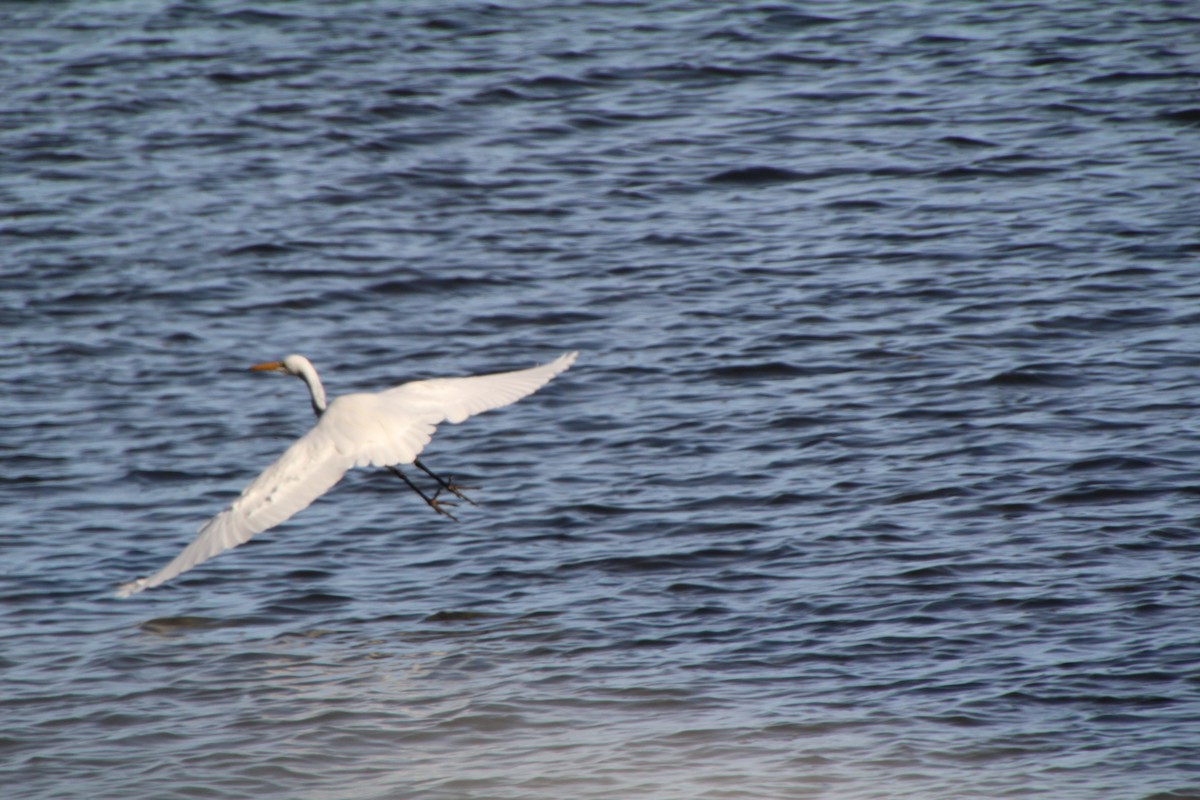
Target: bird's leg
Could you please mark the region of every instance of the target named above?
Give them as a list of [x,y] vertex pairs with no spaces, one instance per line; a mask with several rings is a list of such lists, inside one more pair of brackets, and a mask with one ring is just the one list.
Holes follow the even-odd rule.
[[387,468],[395,475],[405,482],[405,484],[420,496],[434,511],[447,517],[457,522],[457,517],[445,508],[447,506],[453,506],[454,502],[438,500],[441,489],[436,492],[432,498],[427,495],[406,476],[401,470],[394,466],[389,465]]
[[475,502],[461,492],[465,489],[475,489],[479,487],[463,486],[454,484],[452,475],[444,479],[424,465],[419,459],[414,459],[414,464],[437,482],[439,486],[457,497],[473,506],[478,506]]

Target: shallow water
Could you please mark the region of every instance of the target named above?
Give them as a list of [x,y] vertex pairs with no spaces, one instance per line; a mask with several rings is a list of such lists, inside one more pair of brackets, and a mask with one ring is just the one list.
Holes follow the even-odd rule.
[[[4,427],[0,439],[1,784],[7,798],[1001,798],[1200,798],[1200,558],[1197,414],[1198,16],[1188,4],[717,4],[676,3],[50,3],[0,5],[0,272]],[[580,363],[527,401],[441,430],[422,459],[478,488],[457,524],[436,517],[386,472],[358,471],[296,518],[166,585],[124,602],[110,596],[115,584],[159,567],[312,421],[302,385],[243,368],[296,350],[313,359],[332,393],[379,388],[411,378],[524,367],[579,348]]]

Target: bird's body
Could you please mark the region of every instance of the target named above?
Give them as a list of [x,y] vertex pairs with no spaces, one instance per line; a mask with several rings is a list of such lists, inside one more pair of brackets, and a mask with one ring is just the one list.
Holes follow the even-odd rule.
[[[328,403],[317,372],[305,357],[292,354],[282,361],[258,365],[252,370],[281,372],[301,377],[309,388],[317,423],[246,487],[232,505],[203,526],[194,541],[158,573],[119,586],[117,596],[126,597],[159,584],[291,517],[335,485],[349,468],[372,466],[395,468],[415,462],[421,452],[442,420],[457,424],[473,414],[510,404],[532,393],[572,364],[577,354],[572,351],[545,365],[524,370],[471,377],[443,378],[411,382],[381,392],[344,395]],[[459,495],[452,486],[438,478],[444,487]],[[437,502],[426,497],[431,506],[439,511]]]

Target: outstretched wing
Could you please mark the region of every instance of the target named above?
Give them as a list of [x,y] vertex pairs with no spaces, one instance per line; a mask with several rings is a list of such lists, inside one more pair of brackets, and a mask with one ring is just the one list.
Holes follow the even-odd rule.
[[328,423],[330,436],[337,442],[340,449],[353,452],[355,466],[385,466],[412,463],[429,442],[438,424],[444,421],[459,423],[473,415],[510,404],[533,393],[571,365],[577,356],[577,352],[570,352],[549,363],[528,369],[480,376],[440,378],[411,382],[376,394],[347,395],[335,400],[322,418],[322,425]]
[[162,569],[150,576],[121,585],[117,591],[117,597],[126,597],[164,582],[226,550],[244,543],[257,533],[277,525],[308,506],[335,484],[354,463],[354,455],[341,451],[324,424],[319,424],[289,447],[282,456],[250,483],[232,505],[202,526],[195,540]]
[[576,360],[577,352],[569,352],[546,364],[523,370],[468,377],[438,378],[407,383],[381,393],[381,397],[398,407],[435,408],[442,414],[442,418],[454,424],[460,423],[470,416],[510,404],[536,391],[570,366]]

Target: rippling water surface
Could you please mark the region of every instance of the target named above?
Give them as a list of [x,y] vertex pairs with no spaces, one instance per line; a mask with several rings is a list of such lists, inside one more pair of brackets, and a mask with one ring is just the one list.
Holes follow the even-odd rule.
[[[1200,14],[1192,3],[737,3],[147,2],[0,4],[0,359],[4,388],[0,442],[0,779],[6,798],[828,798],[1127,798],[1200,798],[1200,404],[1199,142]],[[314,360],[333,393],[380,388],[411,378],[525,367],[578,348],[579,364],[530,400],[440,431],[425,460],[481,488],[457,524],[434,516],[385,471],[358,471],[300,516],[163,587],[119,602],[113,586],[160,566],[312,421],[302,385],[243,369],[297,350]]]

